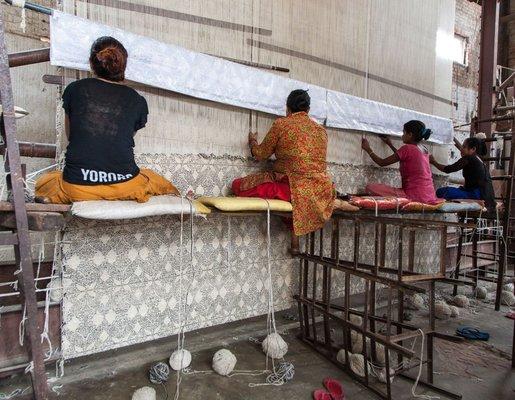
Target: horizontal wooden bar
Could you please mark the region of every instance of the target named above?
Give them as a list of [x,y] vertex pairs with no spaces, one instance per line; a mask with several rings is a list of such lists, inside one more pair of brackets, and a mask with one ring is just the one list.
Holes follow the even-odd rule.
[[18,243],[18,239],[17,234],[13,233],[9,233],[5,232],[7,233],[0,234],[0,245],[17,245]]
[[8,55],[9,67],[16,67],[46,62],[50,62],[50,48],[41,48],[43,49],[30,50],[16,53],[12,53]]
[[[65,213],[70,211],[72,205],[62,204],[53,204],[31,203],[26,203],[25,205],[28,212],[34,211],[35,212],[52,212]],[[10,212],[14,211],[14,207],[13,207],[12,203],[5,201],[0,201],[0,212]]]
[[[20,154],[20,156],[36,158],[45,158],[54,159],[56,158],[57,146],[54,144],[37,143],[27,142],[18,142]],[[5,146],[0,144],[0,154],[3,155],[5,154]]]
[[[34,231],[57,231],[65,227],[65,219],[61,213],[49,212],[27,212],[29,230]],[[11,229],[16,229],[17,225],[16,216],[13,211],[12,213],[0,213],[0,226]]]
[[441,279],[445,277],[444,275],[440,273],[435,273],[437,274],[430,274],[410,275],[406,275],[402,277],[402,282],[417,282],[433,280],[437,280]]

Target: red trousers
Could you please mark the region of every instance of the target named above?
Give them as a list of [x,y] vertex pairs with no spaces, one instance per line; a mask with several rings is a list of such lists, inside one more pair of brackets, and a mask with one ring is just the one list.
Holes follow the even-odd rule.
[[[291,193],[289,184],[287,180],[284,182],[267,182],[245,191],[240,191],[241,178],[236,178],[232,184],[232,192],[239,197],[254,197],[266,199],[276,199],[291,202]],[[283,222],[287,225],[290,230],[293,230],[293,220],[290,218],[282,218]]]

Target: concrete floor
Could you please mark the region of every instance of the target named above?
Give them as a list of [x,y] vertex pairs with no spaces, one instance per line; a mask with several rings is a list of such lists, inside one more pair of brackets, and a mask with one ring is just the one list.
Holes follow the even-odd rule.
[[[459,319],[437,322],[441,331],[452,334],[458,325],[471,325],[487,331],[492,335],[489,342],[464,342],[459,344],[435,340],[435,380],[437,384],[462,394],[464,400],[480,399],[484,400],[515,399],[515,371],[511,367],[510,357],[514,322],[504,317],[508,309],[495,313],[492,305],[480,303],[463,312]],[[188,375],[184,375],[180,387],[180,399],[264,400],[277,399],[311,399],[313,390],[322,387],[322,379],[329,376],[339,380],[344,386],[348,399],[358,400],[378,398],[320,355],[316,353],[296,338],[297,323],[285,319],[278,315],[279,330],[290,346],[286,359],[295,365],[295,376],[292,382],[276,387],[267,386],[249,387],[249,383],[263,383],[265,375],[256,376],[240,375],[226,379],[211,372]],[[150,384],[147,377],[147,369],[153,362],[165,360],[175,345],[170,339],[86,358],[75,360],[67,364],[64,378],[53,384],[60,393],[52,395],[51,399],[82,400],[128,400],[137,388],[148,385],[156,388],[159,400],[164,400],[166,395],[163,387]],[[266,359],[253,338],[263,339],[265,322],[262,318],[242,322],[187,334],[186,346],[193,354],[192,368],[199,371],[210,371],[211,359],[214,352],[223,347],[230,349],[238,359],[237,370],[263,370]],[[394,382],[392,394],[393,399],[411,399],[411,382],[397,377]],[[0,383],[0,392],[8,393],[15,387],[26,386],[26,382],[20,382],[18,377]],[[168,398],[172,400],[176,385],[174,376],[167,384]],[[414,314],[414,321],[428,317],[423,311]],[[420,386],[416,393],[434,394]]]

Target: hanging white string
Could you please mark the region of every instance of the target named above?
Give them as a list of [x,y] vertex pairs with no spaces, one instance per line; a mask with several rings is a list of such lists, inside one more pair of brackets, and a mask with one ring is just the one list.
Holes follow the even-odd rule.
[[[182,366],[183,362],[184,352],[185,332],[187,321],[187,309],[190,290],[196,277],[195,269],[191,275],[185,294],[185,298],[183,295],[183,261],[184,211],[183,202],[185,198],[189,202],[190,212],[190,254],[189,265],[190,269],[193,268],[193,254],[194,246],[193,223],[194,206],[191,200],[181,196],[180,236],[179,275],[179,325],[179,329],[177,337],[177,349],[181,355],[180,366]],[[176,375],[176,390],[174,400],[178,400],[180,395],[180,385],[182,381],[183,370],[179,369]]]
[[421,348],[419,360],[419,369],[418,374],[413,386],[412,387],[411,392],[413,397],[418,398],[429,400],[433,399],[437,399],[441,398],[437,396],[424,395],[416,394],[415,392],[417,388],[422,372],[423,363],[424,347],[425,338],[425,334],[422,329],[418,329],[418,333],[419,331],[421,335]]

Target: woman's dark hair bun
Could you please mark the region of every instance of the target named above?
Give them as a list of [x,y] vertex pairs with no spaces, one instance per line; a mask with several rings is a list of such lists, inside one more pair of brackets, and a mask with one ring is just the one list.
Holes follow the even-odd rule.
[[97,39],[93,44],[91,48],[90,59],[90,63],[94,73],[101,78],[113,81],[123,81],[125,78],[125,71],[127,63],[128,54],[127,51],[121,42],[112,37],[106,36]]
[[431,129],[426,128],[425,124],[421,121],[417,120],[411,120],[404,124],[404,131],[411,133],[413,137],[416,142],[420,142],[422,140],[428,140],[433,133]]
[[289,95],[287,99],[287,106],[293,113],[303,111],[307,112],[310,107],[310,97],[307,90],[297,89],[292,91]]

